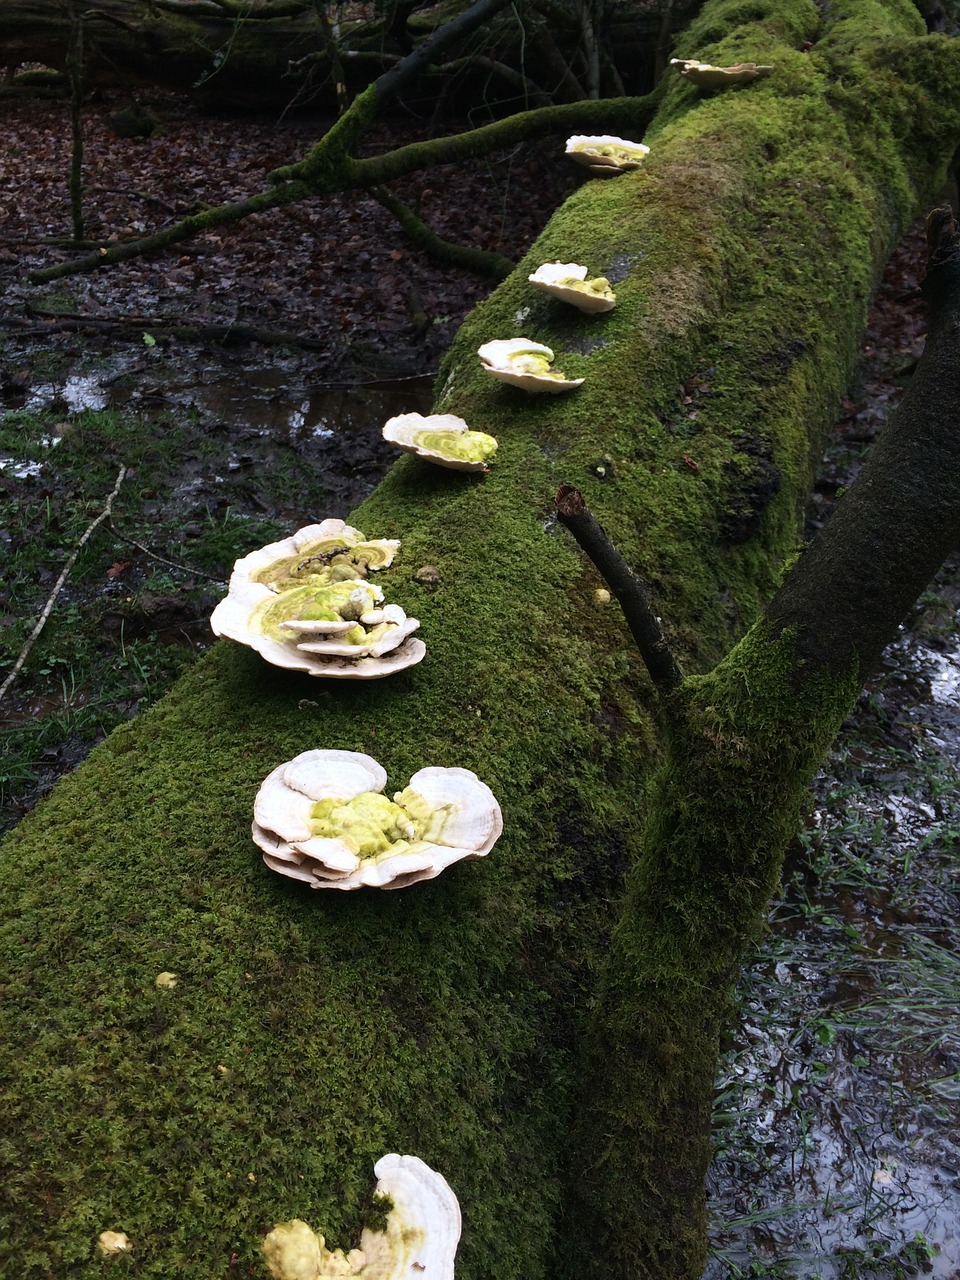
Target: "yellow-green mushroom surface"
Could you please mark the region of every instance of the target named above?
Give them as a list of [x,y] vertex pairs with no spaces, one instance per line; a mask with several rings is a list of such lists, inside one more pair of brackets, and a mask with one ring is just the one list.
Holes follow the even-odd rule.
[[486,433],[471,430],[463,419],[451,414],[425,415],[410,413],[393,417],[383,426],[382,435],[386,441],[425,460],[446,468],[468,471],[486,471],[497,449],[497,439]]
[[396,604],[384,604],[382,589],[366,580],[366,573],[390,565],[400,545],[398,540],[365,540],[364,535],[337,519],[303,528],[288,539],[258,549],[235,563],[226,598],[218,604],[210,620],[214,634],[251,647],[273,665],[330,678],[379,678],[421,661],[426,651],[422,641],[412,638],[420,623]]
[[478,351],[484,370],[497,379],[532,393],[543,392],[554,394],[571,390],[581,385],[584,379],[568,379],[561,371],[550,368],[555,354],[549,346],[519,337],[511,339],[492,340],[481,345]]
[[576,162],[585,166],[596,176],[611,176],[640,167],[650,150],[648,146],[611,135],[573,135],[567,139],[565,153]]
[[345,1253],[341,1249],[327,1250],[324,1238],[300,1218],[278,1224],[263,1240],[264,1257],[273,1280],[321,1280],[327,1276],[362,1277],[366,1280],[454,1280],[454,1261],[461,1231],[461,1217],[458,1199],[444,1178],[416,1156],[390,1154],[381,1158],[373,1168],[377,1177],[376,1194],[390,1199],[391,1207],[382,1232],[364,1227],[358,1248]]
[[554,262],[542,264],[535,273],[528,276],[528,281],[537,288],[587,313],[600,313],[612,310],[617,302],[609,281],[604,277],[587,278],[588,274],[587,267],[579,264]]

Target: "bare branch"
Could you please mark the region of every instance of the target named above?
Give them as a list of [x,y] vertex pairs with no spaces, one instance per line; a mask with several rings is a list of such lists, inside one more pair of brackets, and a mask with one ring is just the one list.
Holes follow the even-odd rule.
[[127,473],[127,467],[121,466],[118,473],[114,487],[100,513],[87,528],[76,545],[59,576],[52,592],[48,598],[38,620],[23,647],[13,667],[0,687],[0,701],[4,697],[14,682],[42,631],[83,547],[98,527],[110,516],[113,503]]
[[378,156],[357,160],[348,155],[350,148],[373,117],[373,102],[367,89],[302,162],[276,171],[269,177],[279,185],[244,200],[206,210],[151,235],[98,250],[92,254],[31,273],[31,283],[44,283],[69,275],[87,272],[186,240],[209,228],[241,220],[251,214],[290,204],[313,195],[358,188],[368,189],[435,165],[473,159],[533,138],[577,128],[633,128],[640,132],[662,96],[658,91],[641,98],[626,98],[564,104],[520,113],[464,133],[412,144]]
[[563,485],[556,494],[556,508],[558,519],[570,532],[604,579],[616,597],[653,682],[660,693],[667,694],[675,690],[684,678],[663,634],[659,622],[650,606],[646,590],[615,547],[599,523],[587,507],[582,495],[575,487]]

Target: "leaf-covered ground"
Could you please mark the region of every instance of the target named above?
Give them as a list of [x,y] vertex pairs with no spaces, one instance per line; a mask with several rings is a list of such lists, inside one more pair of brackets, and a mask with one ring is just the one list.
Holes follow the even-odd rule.
[[[79,312],[89,319],[222,325],[250,325],[308,338],[327,374],[356,366],[400,364],[413,373],[429,370],[463,315],[490,290],[489,282],[457,268],[437,267],[409,244],[389,214],[369,194],[351,193],[310,199],[215,230],[160,254],[21,294],[22,273],[57,263],[68,254],[54,245],[72,236],[67,181],[71,150],[66,102],[8,101],[0,104],[0,177],[5,195],[0,215],[0,271],[8,323],[11,305],[28,296],[31,311]],[[83,115],[85,235],[103,246],[156,229],[202,209],[237,200],[267,187],[267,173],[299,158],[330,122],[308,117],[236,118],[204,116],[186,99],[165,95],[144,101],[160,122],[155,138],[121,138],[110,125],[122,101],[115,99],[89,104]],[[448,240],[517,257],[525,250],[550,211],[579,180],[559,147],[544,142],[473,162],[468,170],[446,165],[394,184],[393,193],[416,209],[432,230]],[[376,154],[411,139],[422,125],[400,110],[365,139],[365,153]]]

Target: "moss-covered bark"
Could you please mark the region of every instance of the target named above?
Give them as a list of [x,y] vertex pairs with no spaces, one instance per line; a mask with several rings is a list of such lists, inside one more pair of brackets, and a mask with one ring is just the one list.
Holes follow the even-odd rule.
[[[103,1228],[127,1231],[138,1275],[166,1280],[258,1267],[258,1235],[275,1221],[299,1215],[326,1232],[329,1241],[351,1244],[370,1188],[372,1161],[387,1150],[411,1151],[441,1170],[461,1197],[465,1228],[457,1272],[464,1279],[545,1276],[555,1271],[558,1214],[583,1170],[568,1157],[571,1121],[608,1077],[584,1078],[583,1045],[623,878],[644,814],[645,779],[664,756],[650,716],[650,690],[615,610],[593,604],[594,575],[552,521],[549,501],[561,479],[576,484],[652,586],[686,669],[705,671],[755,616],[795,538],[814,454],[847,375],[868,292],[893,237],[936,180],[954,143],[959,64],[946,42],[930,42],[910,5],[849,0],[845,12],[863,15],[856,42],[824,22],[810,0],[710,1],[679,53],[777,63],[777,75],[738,92],[703,100],[675,83],[649,136],[653,151],[644,170],[583,187],[552,220],[533,253],[466,323],[443,369],[438,405],[501,440],[496,468],[485,478],[436,471],[405,458],[354,517],[370,536],[401,536],[401,558],[381,579],[390,597],[420,618],[429,654],[420,668],[374,685],[328,686],[264,667],[254,655],[221,644],[152,711],[110,737],[2,846],[0,1272],[26,1278],[100,1275],[93,1241]],[[261,866],[248,834],[253,794],[277,762],[315,745],[368,751],[387,767],[392,788],[428,762],[473,767],[495,789],[507,829],[491,856],[399,893],[306,894]],[[701,871],[731,911],[717,981],[729,977],[729,953],[774,878],[774,864],[759,852],[740,863],[749,810],[722,792],[707,804],[696,774],[728,731],[712,688],[736,702],[735,656],[675,695],[692,709],[677,747],[676,727],[665,763],[680,783],[671,804],[731,833]],[[700,977],[685,983],[679,955],[688,904],[703,906],[677,861],[640,871],[615,957],[626,956],[641,976],[626,980],[626,965],[608,968],[600,1009],[609,1011],[614,1042],[628,1043],[653,995],[688,1036]],[[700,1247],[687,1237],[668,1268],[662,1218],[672,1199],[651,1194],[642,1167],[592,1160],[583,1221],[621,1278],[660,1252],[664,1275],[683,1274]],[[567,373],[588,379],[569,397],[533,398],[496,384],[477,369],[475,346],[520,332],[551,345]],[[618,308],[603,319],[564,312],[526,286],[526,274],[550,258],[585,262],[617,282]],[[764,761],[748,744],[743,758],[780,777],[790,812],[835,714],[834,690],[800,719],[804,741]],[[679,1189],[702,1156],[701,1111],[708,1085],[716,1016],[689,1064],[696,1113]],[[657,1103],[633,1092],[627,1128],[657,1117]],[[421,564],[438,565],[442,583],[432,594],[411,580]],[[662,1038],[660,1067],[676,1065],[671,1038]],[[159,972],[179,974],[174,990],[156,990]],[[787,820],[767,819],[770,840],[780,839]],[[703,931],[695,935],[705,965],[712,955]]]

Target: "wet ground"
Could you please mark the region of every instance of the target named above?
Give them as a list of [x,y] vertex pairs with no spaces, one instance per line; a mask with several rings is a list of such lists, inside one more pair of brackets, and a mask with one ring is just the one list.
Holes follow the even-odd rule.
[[960,961],[956,945],[960,920],[960,646],[954,641],[932,649],[921,632],[906,633],[887,653],[883,670],[864,692],[815,785],[813,810],[791,854],[782,897],[771,908],[769,930],[741,987],[742,1023],[726,1054],[717,1101],[717,1155],[711,1178],[715,1252],[706,1280],[744,1276],[900,1277],[919,1273],[954,1280],[960,1273]]

